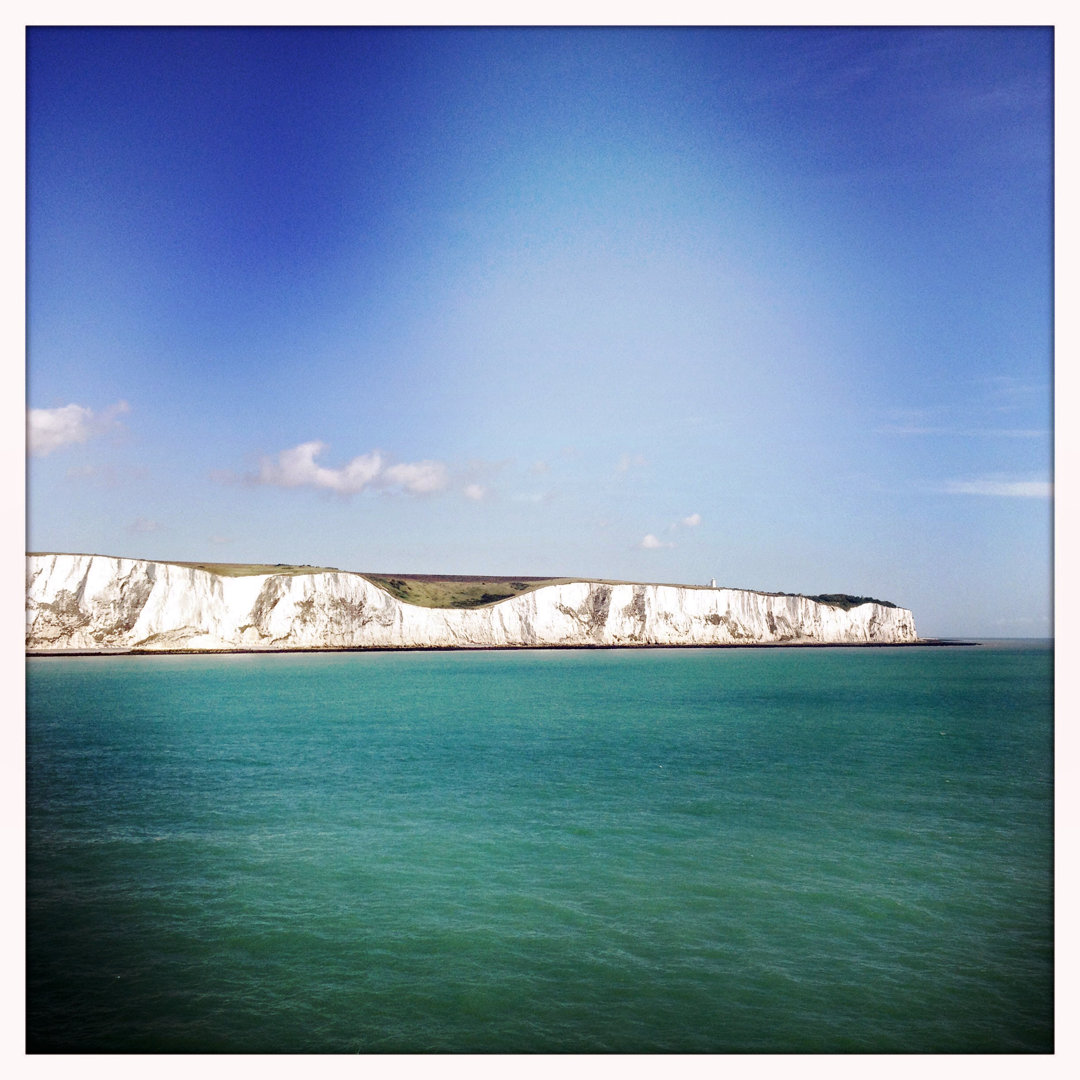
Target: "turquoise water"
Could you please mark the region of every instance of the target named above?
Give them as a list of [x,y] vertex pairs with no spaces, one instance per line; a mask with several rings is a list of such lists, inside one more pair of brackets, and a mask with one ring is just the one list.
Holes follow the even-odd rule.
[[1052,648],[1002,642],[973,648],[367,653],[45,659],[28,660],[28,1046],[33,1051],[372,1052],[1049,1052],[1052,1048]]

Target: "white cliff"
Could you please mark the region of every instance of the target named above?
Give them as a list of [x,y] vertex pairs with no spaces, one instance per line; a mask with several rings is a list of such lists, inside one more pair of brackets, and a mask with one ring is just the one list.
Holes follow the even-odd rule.
[[90,555],[51,554],[27,556],[27,651],[118,649],[167,650],[496,647],[780,644],[903,644],[918,641],[911,611],[875,602],[846,609],[806,598],[730,589],[588,582],[547,585],[483,607],[464,609],[425,608],[402,602],[358,574],[336,571],[228,576],[177,564]]

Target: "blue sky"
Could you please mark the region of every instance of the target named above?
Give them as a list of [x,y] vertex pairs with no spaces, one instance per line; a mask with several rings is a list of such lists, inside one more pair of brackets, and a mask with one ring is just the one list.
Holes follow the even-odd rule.
[[189,30],[31,29],[28,39],[28,550],[103,552],[163,559],[313,563],[373,571],[574,575],[880,596],[911,608],[923,635],[1045,636],[1051,632],[1052,332],[1052,38],[1048,30],[934,28],[905,30]]

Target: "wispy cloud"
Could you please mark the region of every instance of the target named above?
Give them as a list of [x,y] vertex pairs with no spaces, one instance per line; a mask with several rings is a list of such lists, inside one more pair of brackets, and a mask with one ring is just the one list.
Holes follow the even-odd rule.
[[631,469],[643,467],[646,463],[644,456],[640,453],[634,454],[623,453],[620,458],[616,471],[620,474],[628,473]]
[[477,483],[469,483],[463,490],[463,494],[469,499],[475,501],[481,501],[486,497],[487,489],[483,486]]
[[877,433],[904,436],[944,436],[967,437],[1009,438],[1039,438],[1050,436],[1049,429],[1002,428],[971,428],[896,424],[883,426],[876,429]]
[[263,458],[258,474],[251,478],[255,483],[288,488],[307,486],[329,490],[344,495],[353,495],[369,489],[421,495],[431,494],[445,489],[449,483],[449,471],[444,463],[432,460],[409,463],[390,463],[378,449],[356,457],[340,467],[332,468],[321,465],[315,460],[328,447],[320,441],[310,441],[280,452],[276,458]]
[[117,425],[117,417],[130,411],[127,401],[121,401],[97,413],[87,407],[75,404],[49,409],[29,409],[27,415],[27,447],[30,454],[36,456],[45,456],[65,446],[85,443],[90,439],[105,433]]
[[695,512],[673,522],[668,527],[668,532],[675,532],[681,529],[692,529],[698,527],[701,523],[702,519],[700,514]]
[[130,531],[137,533],[147,533],[159,531],[162,527],[160,522],[151,519],[137,518],[129,527]]
[[987,439],[1031,439],[1048,438],[1051,434],[1050,388],[1047,384],[1025,381],[1006,375],[985,375],[969,380],[958,388],[962,395],[954,401],[888,409],[874,429],[877,434],[907,437],[945,437]]
[[1029,399],[1033,397],[1049,397],[1052,387],[1050,383],[1042,381],[1035,382],[1006,374],[978,375],[972,379],[972,384],[993,399]]
[[64,475],[69,479],[76,481],[82,485],[93,485],[111,489],[130,484],[145,484],[151,476],[148,469],[140,465],[126,464],[117,465],[112,463],[94,464],[80,462],[67,468]]
[[1021,481],[994,479],[977,479],[968,481],[951,481],[946,483],[942,489],[945,493],[952,494],[1003,497],[1036,498],[1053,498],[1053,483],[1048,481],[1032,480]]
[[663,541],[651,533],[645,535],[638,545],[641,549],[648,550],[653,550],[665,548],[673,548],[675,544],[669,541]]

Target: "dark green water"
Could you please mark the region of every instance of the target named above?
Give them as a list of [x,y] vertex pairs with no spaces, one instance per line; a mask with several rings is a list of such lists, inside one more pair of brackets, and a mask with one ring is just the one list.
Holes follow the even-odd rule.
[[1047,1052],[1052,1050],[1052,649],[1004,642],[978,648],[584,651],[41,659],[28,661],[28,1046],[32,1051],[375,1052]]

